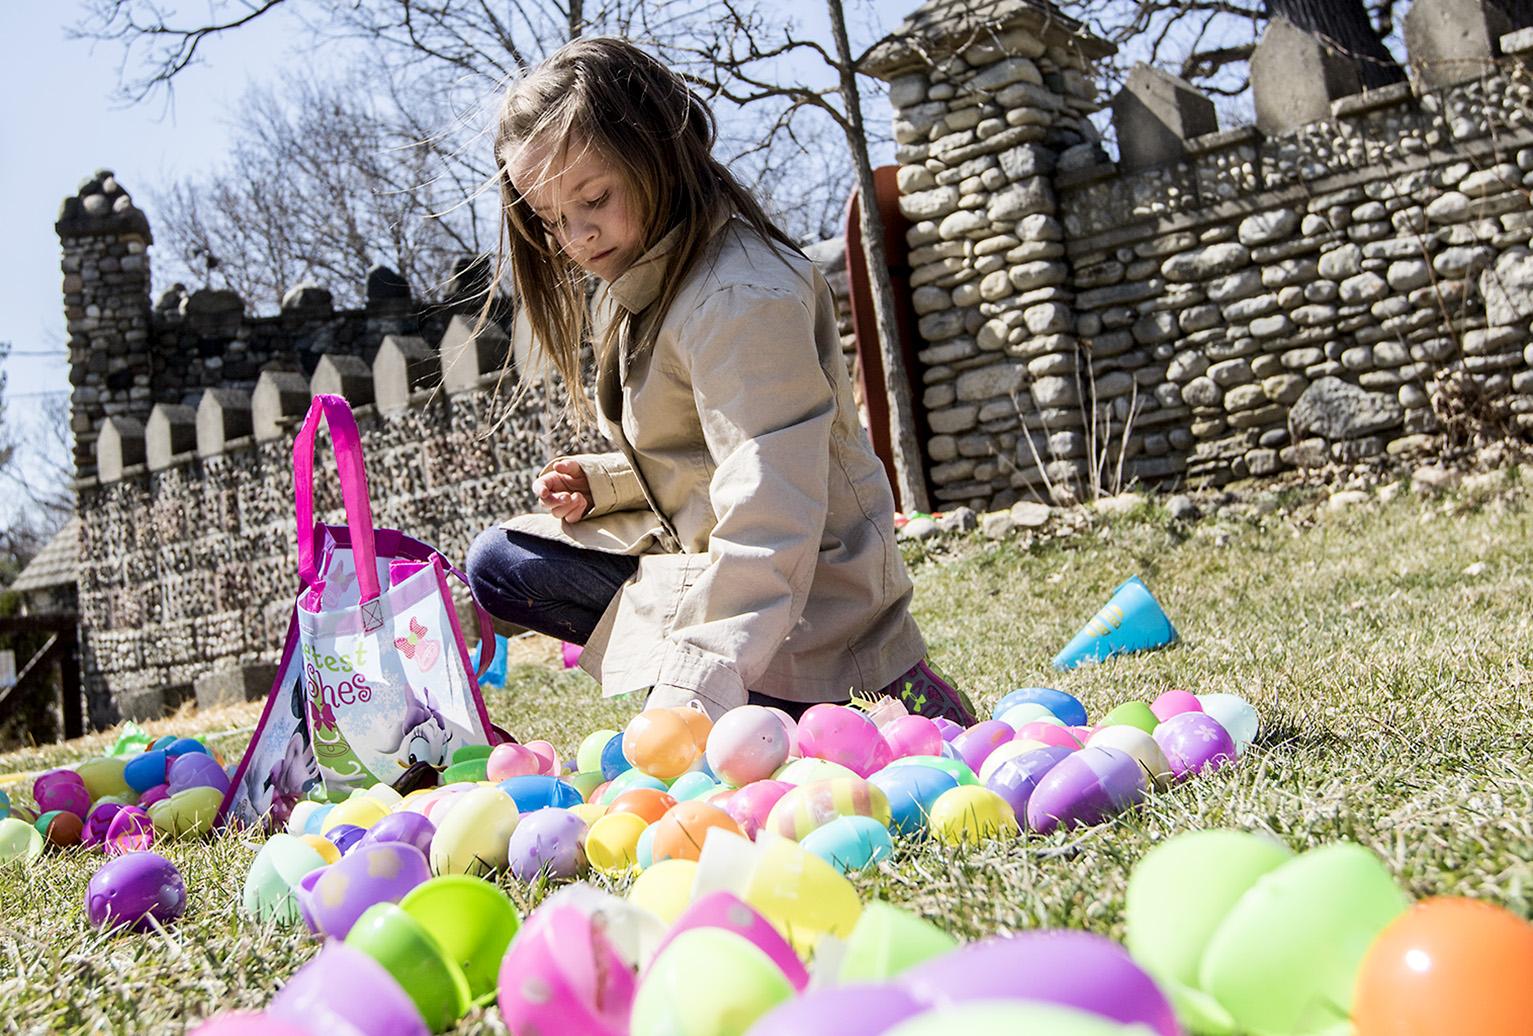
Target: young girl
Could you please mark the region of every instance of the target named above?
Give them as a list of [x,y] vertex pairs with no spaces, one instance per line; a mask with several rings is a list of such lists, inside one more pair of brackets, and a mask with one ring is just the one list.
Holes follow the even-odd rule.
[[[749,701],[800,713],[810,704],[883,694],[900,696],[912,711],[973,723],[968,701],[926,664],[924,641],[908,611],[912,589],[895,542],[891,488],[855,412],[831,291],[817,270],[711,153],[716,127],[707,106],[659,61],[619,38],[588,38],[566,45],[512,87],[502,105],[495,145],[503,207],[502,267],[507,247],[522,311],[540,348],[566,380],[577,422],[591,407],[581,390],[579,346],[589,330],[597,358],[596,417],[614,452],[554,458],[532,484],[547,513],[518,516],[478,536],[469,553],[468,576],[482,606],[503,620],[586,646],[580,663],[612,695],[647,689],[647,707],[693,704],[715,717]],[[587,328],[587,274],[598,282]]]

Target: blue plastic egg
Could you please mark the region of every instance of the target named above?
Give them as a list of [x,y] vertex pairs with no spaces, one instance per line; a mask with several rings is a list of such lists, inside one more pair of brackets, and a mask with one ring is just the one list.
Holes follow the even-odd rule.
[[320,835],[323,824],[330,811],[334,808],[334,803],[327,803],[310,812],[305,820],[301,834],[309,834]]
[[992,718],[1000,719],[1001,715],[1013,706],[1025,703],[1036,703],[1045,707],[1068,726],[1087,726],[1087,712],[1080,701],[1068,693],[1051,688],[1041,687],[1029,687],[1015,690],[1004,696],[993,709]]
[[653,865],[653,844],[658,822],[654,822],[644,828],[638,840],[635,851],[638,869],[641,871],[646,870]]
[[697,799],[722,787],[709,773],[699,770],[683,774],[672,785],[668,793],[679,802]]
[[623,753],[622,740],[623,735],[619,733],[608,740],[600,755],[600,768],[605,780],[610,781],[616,778],[620,774],[632,768],[632,764]]
[[891,813],[890,829],[903,834],[916,834],[925,830],[931,806],[944,792],[958,786],[958,779],[944,770],[926,766],[913,765],[888,767],[872,775],[868,781],[884,792],[888,799]]
[[191,738],[178,738],[165,749],[166,754],[171,758],[193,752],[211,755],[207,747],[198,740]]
[[123,769],[123,780],[140,795],[161,783],[166,783],[168,755],[164,749],[147,751],[131,758]]
[[567,808],[581,804],[583,800],[578,790],[568,783],[550,775],[524,775],[505,779],[497,786],[514,801],[520,814],[548,807]]
[[800,845],[806,850],[824,859],[842,873],[859,870],[890,857],[893,852],[893,842],[888,829],[871,817],[850,815],[839,817],[813,831],[801,840]]

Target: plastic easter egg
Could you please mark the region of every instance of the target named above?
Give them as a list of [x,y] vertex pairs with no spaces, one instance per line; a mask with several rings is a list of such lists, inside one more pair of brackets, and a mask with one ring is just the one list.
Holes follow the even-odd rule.
[[351,825],[365,830],[389,815],[388,809],[378,801],[366,796],[355,796],[338,804],[326,815],[321,823],[318,834],[327,834],[332,829],[341,825]]
[[[295,836],[306,845],[315,850],[322,858],[326,866],[339,862],[342,856],[342,851],[334,842],[323,836],[312,834],[304,834]],[[299,885],[300,891],[304,879],[300,879]],[[302,901],[300,897],[300,910],[302,910]],[[311,930],[316,930],[311,924]]]
[[800,749],[798,739],[798,721],[780,708],[773,706],[767,706],[768,710],[774,714],[784,726],[789,738],[789,757],[799,757],[803,754]]
[[[188,1031],[188,1036],[312,1036],[313,1030],[306,1026],[280,1019],[266,1012],[224,1012],[204,1021]],[[427,1033],[422,1024],[419,1033]]]
[[1032,722],[1042,722],[1065,726],[1064,722],[1043,705],[1035,702],[1025,702],[1009,708],[995,719],[1017,730]]
[[166,783],[167,777],[168,755],[162,750],[152,750],[133,757],[126,761],[123,772],[123,779],[132,789],[140,794],[159,784]]
[[788,732],[778,717],[764,706],[746,705],[728,711],[714,724],[708,736],[706,755],[710,768],[722,780],[738,787],[770,777],[787,761],[790,746]]
[[80,833],[79,842],[91,848],[100,846],[105,837],[114,816],[125,807],[117,802],[96,802],[86,816]]
[[[1124,1025],[1134,1025],[1158,1036],[1182,1036],[1181,1028],[1165,995],[1119,944],[1100,935],[1083,931],[1047,930],[983,939],[923,963],[903,973],[900,984],[917,998],[937,1006],[995,999],[1035,1001],[1088,1013]],[[998,1032],[1068,1033],[1074,1030],[1049,1028],[987,1030]]]
[[506,779],[498,783],[498,787],[516,803],[518,810],[524,814],[550,807],[565,809],[580,804],[583,800],[577,790],[564,780],[548,775],[528,775]]
[[975,1000],[974,1001],[936,1009],[914,1016],[887,1030],[886,1036],[949,1036],[956,1032],[990,1034],[1047,1034],[1051,1036],[1144,1036],[1149,1032],[1142,1026],[1124,1026],[1093,1013],[1041,1002],[1011,999]]
[[983,786],[969,785],[958,787],[944,793],[932,804],[929,820],[930,831],[937,840],[950,845],[977,845],[986,840],[1010,838],[1020,833],[1017,819],[1011,808],[1000,795]]
[[1024,725],[1016,733],[1015,738],[1038,741],[1048,745],[1054,745],[1076,750],[1082,747],[1080,740],[1070,729],[1052,723],[1035,721]]
[[878,1036],[889,1031],[896,1023],[927,1011],[926,1005],[919,1003],[898,987],[880,984],[817,988],[781,1004],[759,1019],[749,1031],[749,1036]]
[[1063,760],[1073,754],[1069,749],[1057,746],[1043,746],[1002,763],[986,782],[986,787],[997,794],[1006,802],[1020,822],[1025,820],[1032,795],[1047,773]]
[[701,800],[724,786],[703,771],[692,771],[679,778],[671,785],[670,793],[678,801]]
[[1014,759],[1043,747],[1049,747],[1040,742],[1026,739],[1022,740],[1013,739],[999,746],[988,755],[977,773],[978,783],[988,785],[990,779],[1005,762]]
[[1156,728],[1154,739],[1163,751],[1176,780],[1181,780],[1206,771],[1212,771],[1236,759],[1235,747],[1227,732],[1215,719],[1201,712],[1185,712],[1174,715]]
[[843,765],[862,778],[880,769],[892,759],[891,749],[880,734],[877,726],[862,711],[846,706],[819,704],[807,709],[798,723],[798,737],[800,749],[806,758],[818,758]]
[[431,1031],[440,1032],[450,1028],[467,1010],[473,998],[467,979],[462,969],[423,925],[400,905],[384,901],[369,907],[351,927],[343,946],[366,955],[384,969],[413,1004],[419,1016]]
[[952,935],[926,920],[881,900],[874,900],[866,904],[858,921],[846,943],[841,965],[836,974],[838,983],[869,982],[884,982],[923,962],[952,951],[958,943]]
[[512,1033],[579,1033],[585,1036],[627,1036],[637,981],[634,972],[599,925],[575,907],[546,903],[533,914],[506,953],[499,972],[497,1003],[504,1023]]
[[600,873],[611,876],[628,872],[637,865],[637,843],[648,824],[643,817],[633,813],[609,813],[590,826],[586,841],[586,852],[591,867]]
[[188,788],[203,786],[216,788],[220,793],[226,792],[230,783],[227,773],[211,756],[201,753],[188,753],[170,759],[167,774],[167,782],[172,794]]
[[894,758],[939,754],[943,743],[941,731],[933,721],[926,717],[915,715],[909,715],[895,719],[880,730]]
[[367,830],[352,824],[332,825],[322,837],[331,842],[342,855],[346,854],[364,838]]
[[1097,747],[1074,752],[1052,765],[1038,782],[1027,802],[1026,820],[1029,829],[1046,835],[1061,826],[1068,830],[1097,824],[1142,800],[1148,784],[1145,772],[1134,758],[1116,749]]
[[890,812],[889,829],[895,832],[908,835],[924,835],[927,829],[928,819],[932,806],[941,795],[959,785],[955,777],[943,770],[922,766],[889,766],[869,778],[869,783],[881,790],[888,800]]
[[147,810],[156,803],[167,799],[170,795],[169,784],[161,784],[153,787],[139,796],[138,804],[140,808]]
[[471,1001],[487,1004],[495,989],[498,969],[509,945],[519,930],[520,920],[513,905],[503,891],[494,883],[463,875],[453,875],[433,878],[412,888],[399,902],[399,908],[414,919],[465,977]]
[[843,873],[860,870],[892,857],[894,848],[888,827],[870,816],[838,816],[812,831],[801,840],[804,848],[830,863]]
[[493,746],[486,744],[466,744],[458,747],[451,753],[449,764],[454,765],[476,759],[487,759],[493,753]]
[[247,874],[243,889],[242,906],[245,914],[259,920],[291,925],[300,919],[299,907],[293,891],[304,876],[326,865],[325,857],[294,835],[273,834],[260,849]]
[[1160,695],[1148,706],[1158,721],[1162,723],[1176,715],[1187,712],[1202,712],[1201,704],[1195,695],[1184,690],[1169,690]]
[[622,736],[618,730],[600,729],[587,734],[581,741],[576,751],[576,766],[579,771],[599,771],[601,766],[602,753],[612,738]]
[[527,747],[516,743],[507,743],[495,746],[485,764],[486,779],[498,782],[514,777],[534,775],[544,772],[546,761]]
[[738,823],[743,833],[752,840],[765,825],[773,807],[796,785],[780,780],[764,780],[754,782],[733,792],[721,807]]
[[176,735],[167,734],[154,739],[147,746],[146,751],[153,750],[168,751],[169,747],[178,740]]
[[79,817],[66,811],[56,810],[41,814],[32,825],[50,846],[61,848],[82,844],[84,835],[84,826]]
[[966,728],[954,721],[945,717],[936,717],[932,720],[938,727],[945,741],[951,741]]
[[601,754],[599,768],[606,780],[613,780],[619,775],[632,767],[632,763],[623,753],[623,734],[616,734],[606,742]]
[[580,817],[588,827],[608,812],[610,807],[598,803],[586,802],[569,808],[569,812]]
[[1474,1033],[1478,1036],[1517,1036],[1528,1031],[1533,1008],[1533,925],[1497,905],[1459,898],[1434,898],[1418,903],[1384,929],[1367,952],[1358,974],[1353,1022],[1358,1036],[1409,1036],[1453,1032]]
[[1030,687],[1015,690],[1002,697],[992,712],[992,718],[1000,719],[1010,709],[1023,704],[1034,704],[1042,706],[1067,725],[1084,725],[1088,722],[1086,710],[1080,701],[1070,694],[1056,689],[1043,687]]
[[869,816],[887,827],[891,817],[889,801],[881,788],[861,778],[847,777],[801,785],[788,792],[773,807],[766,824],[766,829],[784,837],[798,840],[839,816]]
[[1236,695],[1220,693],[1197,695],[1203,711],[1220,723],[1231,737],[1238,755],[1243,753],[1255,741],[1260,729],[1259,716],[1252,705]]
[[1113,725],[1125,724],[1133,726],[1152,734],[1160,721],[1154,714],[1146,703],[1138,701],[1130,701],[1121,704],[1102,717],[1098,727],[1104,728]]
[[187,895],[183,878],[170,861],[153,852],[140,852],[112,858],[94,873],[88,883],[85,900],[87,918],[91,926],[111,928],[123,926],[138,930],[148,930],[156,924],[167,924],[179,917],[185,908]]
[[561,778],[574,789],[580,797],[582,803],[586,802],[595,791],[606,782],[598,769],[594,771],[579,771]]
[[32,825],[17,817],[8,817],[0,820],[0,866],[22,865],[31,862],[42,854],[45,843],[43,835]]
[[892,761],[891,766],[921,766],[937,769],[950,775],[961,785],[980,783],[976,775],[961,758],[948,758],[937,756],[918,756],[904,758]]
[[1086,747],[1112,748],[1130,755],[1143,768],[1150,783],[1161,789],[1168,787],[1174,777],[1171,766],[1155,738],[1136,727],[1124,724],[1101,728],[1087,739]]
[[655,961],[663,956],[669,946],[685,932],[703,928],[714,928],[728,931],[744,939],[767,956],[796,990],[803,991],[809,984],[810,976],[792,947],[766,919],[732,893],[721,890],[704,894],[690,905],[675,922],[655,951]]
[[285,823],[285,831],[290,834],[299,834],[304,833],[306,825],[312,814],[323,807],[320,803],[307,799],[299,800],[292,808]]
[[440,774],[440,781],[443,785],[462,783],[476,783],[488,780],[488,760],[483,758],[472,758],[449,766]]
[[692,885],[698,866],[697,861],[683,858],[671,858],[649,866],[636,878],[628,893],[629,901],[653,914],[670,927],[684,914],[690,904]]
[[677,799],[667,792],[648,788],[637,788],[626,792],[613,799],[607,810],[608,814],[625,812],[633,813],[643,818],[646,823],[655,823],[677,804]]
[[556,775],[562,771],[562,761],[557,751],[551,743],[545,740],[535,740],[526,743],[525,747],[541,760],[541,774]]
[[996,748],[1016,737],[1017,731],[1007,723],[997,720],[988,720],[975,725],[954,739],[951,743],[972,771],[979,771],[988,755]]
[[57,810],[68,811],[83,819],[90,810],[91,796],[79,774],[70,769],[56,769],[37,776],[33,786],[33,797],[40,812],[51,812]]
[[807,784],[819,781],[860,776],[848,767],[832,761],[813,757],[806,757],[797,759],[790,759],[771,779],[795,785]]
[[506,868],[509,839],[519,820],[519,812],[513,799],[497,786],[480,786],[462,794],[461,799],[438,825],[431,844],[430,861],[432,873],[439,875],[466,875],[481,876]]
[[10,815],[11,807],[11,801],[9,795],[0,789],[0,819],[4,819]]
[[587,826],[580,817],[563,808],[547,808],[523,815],[511,836],[508,848],[508,861],[511,874],[520,880],[531,881],[541,873],[557,878],[572,878],[581,875],[587,868],[585,845]]
[[79,764],[75,768],[93,801],[105,796],[136,796],[137,793],[123,777],[127,759],[112,757],[101,757],[87,760]]
[[754,866],[744,880],[741,898],[775,926],[801,955],[809,953],[824,934],[845,939],[854,928],[862,909],[856,890],[846,878],[818,856],[808,852],[797,842],[778,838],[762,843]]
[[198,740],[193,738],[177,738],[164,748],[168,756],[173,757],[191,753],[211,754],[206,746]]
[[653,962],[634,1000],[631,1024],[631,1036],[742,1036],[758,1018],[793,995],[793,986],[762,951],[734,932],[716,928],[696,928],[679,934]]
[[668,793],[669,785],[660,779],[652,776],[637,768],[631,768],[609,782],[598,800],[604,804],[610,805],[618,797],[628,791],[640,788],[646,788]]
[[644,773],[662,780],[673,780],[692,767],[701,753],[693,737],[693,731],[678,710],[656,708],[639,713],[626,725],[622,744],[624,756],[633,762],[634,767]]
[[223,793],[214,787],[196,786],[177,792],[151,806],[148,811],[158,834],[171,838],[194,837],[205,834],[210,830],[222,803]]
[[369,844],[381,842],[398,842],[411,845],[429,857],[431,841],[435,834],[435,826],[424,815],[409,811],[393,812],[380,819],[367,829],[362,842]]
[[718,828],[738,835],[742,833],[738,825],[730,815],[723,810],[698,802],[682,802],[670,809],[655,825],[653,856],[655,863],[671,858],[698,859],[708,831]]
[[[427,1036],[429,1030],[417,1007],[383,966],[353,946],[332,942],[293,975],[274,996],[267,1014],[255,1017],[250,1028],[208,1031],[205,1036],[311,1036],[315,1033],[380,1036]],[[194,1031],[202,1034],[207,1025]]]
[[1356,978],[1363,958],[1380,933],[1405,911],[1409,902],[1375,854],[1355,844],[1342,842],[1311,850],[1261,876],[1232,907],[1206,946],[1199,968],[1199,987],[1226,1009],[1238,1030],[1292,1034],[1328,1033],[1346,1022],[1352,1011]]
[[1210,830],[1181,833],[1159,844],[1143,856],[1130,873],[1126,898],[1126,945],[1136,960],[1154,975],[1171,998],[1182,1020],[1197,1031],[1230,1032],[1234,1026],[1226,1010],[1197,988],[1200,965],[1207,945],[1234,904],[1263,876],[1293,858],[1288,849],[1273,838],[1242,831]]
[[430,870],[425,857],[413,846],[398,841],[358,846],[337,863],[323,869],[309,894],[309,913],[319,933],[343,941],[352,927],[367,909],[380,902],[398,903],[410,891],[430,878]]

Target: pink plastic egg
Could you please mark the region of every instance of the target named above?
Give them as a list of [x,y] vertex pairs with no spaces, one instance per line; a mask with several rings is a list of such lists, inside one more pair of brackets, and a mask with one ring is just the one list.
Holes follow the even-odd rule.
[[778,717],[766,707],[745,705],[728,711],[713,726],[707,738],[706,755],[708,766],[718,778],[738,787],[770,777],[788,758],[790,747],[788,732]]
[[581,1033],[590,1036],[627,1036],[630,1013],[637,988],[635,975],[599,926],[573,906],[552,905],[536,910],[508,948],[499,973],[497,998],[503,1021],[513,1033]]
[[917,715],[910,715],[894,720],[881,730],[894,758],[902,758],[912,756],[939,756],[944,741],[941,730],[931,719]]
[[774,706],[767,706],[768,710],[778,717],[783,724],[788,734],[789,742],[790,756],[801,756],[798,740],[798,724],[796,720],[783,710]]
[[776,802],[795,787],[791,783],[775,780],[765,780],[754,782],[733,792],[721,807],[738,823],[746,836],[754,840],[757,833],[764,825]]
[[550,775],[559,775],[561,768],[561,760],[553,745],[545,740],[535,740],[524,746],[541,760],[542,767],[538,773]]
[[987,720],[977,724],[952,740],[952,745],[972,771],[978,773],[985,760],[994,749],[1016,737],[1017,733],[1010,725],[999,720]]
[[55,769],[39,776],[34,782],[33,795],[39,814],[59,810],[72,813],[83,820],[90,810],[91,798],[82,778],[75,771],[67,769]]
[[1164,722],[1173,716],[1187,712],[1203,712],[1202,705],[1194,694],[1184,690],[1171,690],[1163,693],[1151,703],[1150,710],[1160,722]]
[[153,804],[169,797],[171,793],[168,784],[161,784],[153,787],[141,794],[138,805],[146,810]]
[[103,840],[103,848],[110,855],[121,855],[148,850],[154,843],[155,831],[152,821],[141,806],[125,806],[113,814]]
[[669,944],[685,931],[703,927],[721,928],[740,936],[762,951],[783,973],[796,990],[801,992],[808,986],[809,976],[798,955],[772,924],[730,892],[720,890],[705,895],[689,906],[676,921],[656,950],[651,960],[657,960]]
[[117,813],[125,808],[121,803],[109,802],[101,802],[91,808],[85,819],[81,835],[81,844],[87,847],[100,847],[106,837],[112,821]]
[[496,782],[514,777],[536,775],[544,773],[549,761],[523,744],[505,743],[495,747],[488,758],[486,767],[487,779]]
[[1070,729],[1044,722],[1027,723],[1016,732],[1016,739],[1037,741],[1047,745],[1055,745],[1077,751],[1083,744]]
[[859,776],[866,777],[893,759],[890,748],[871,719],[854,708],[829,704],[818,704],[805,711],[799,725],[799,744],[804,756],[828,760],[847,767]]

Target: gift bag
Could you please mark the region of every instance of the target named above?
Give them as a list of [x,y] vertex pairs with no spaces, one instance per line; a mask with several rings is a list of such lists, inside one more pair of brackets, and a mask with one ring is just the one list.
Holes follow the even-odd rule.
[[[347,402],[338,395],[316,396],[294,443],[293,461],[300,584],[277,677],[260,720],[225,798],[220,819],[243,824],[282,823],[300,797],[342,798],[355,788],[393,782],[414,762],[445,767],[458,747],[497,743],[508,738],[490,723],[476,680],[494,662],[495,640],[487,615],[478,608],[481,658],[476,672],[460,626],[447,579],[464,577],[436,550],[395,530],[374,529],[358,430]],[[329,426],[347,524],[332,527],[314,521],[313,484],[316,436],[322,420]]]

